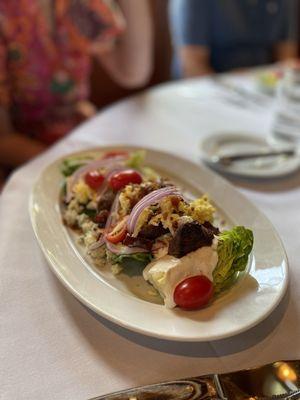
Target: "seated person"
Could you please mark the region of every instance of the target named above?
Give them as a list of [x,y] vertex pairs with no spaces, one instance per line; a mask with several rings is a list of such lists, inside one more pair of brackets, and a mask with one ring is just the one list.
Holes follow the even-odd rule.
[[223,1],[217,0],[170,0],[170,22],[176,56],[174,62],[174,76],[188,77],[204,75],[216,72],[222,72],[234,69],[261,65],[297,57],[297,19],[296,0],[227,0]]
[[0,2],[0,169],[8,169],[17,166],[43,151],[47,146],[66,134],[81,121],[94,113],[94,108],[89,102],[89,82],[92,57],[96,57],[114,80],[124,87],[137,87],[145,84],[151,74],[152,46],[152,29],[147,0],[121,0],[117,1],[107,0],[10,0]]

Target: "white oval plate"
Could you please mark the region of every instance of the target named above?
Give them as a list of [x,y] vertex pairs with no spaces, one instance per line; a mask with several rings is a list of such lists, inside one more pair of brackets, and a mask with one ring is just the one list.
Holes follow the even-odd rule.
[[[56,276],[81,302],[100,315],[128,329],[147,335],[159,338],[181,341],[206,341],[219,339],[238,334],[254,326],[270,314],[280,301],[286,290],[288,279],[287,259],[281,242],[272,225],[260,211],[226,181],[206,168],[169,154],[148,149],[146,162],[172,178],[196,195],[204,192],[209,194],[214,203],[229,223],[247,226],[253,230],[255,241],[253,254],[249,263],[249,274],[239,281],[226,293],[207,307],[198,311],[168,310],[161,305],[142,300],[127,281],[123,281],[109,273],[95,269],[83,255],[72,235],[62,223],[59,201],[62,178],[59,170],[62,159],[56,161],[44,170],[33,189],[30,201],[30,212],[32,224],[39,244]],[[113,148],[102,148],[97,151],[109,150]],[[91,152],[86,151],[79,154],[86,154]]]
[[272,143],[263,138],[249,133],[232,133],[220,132],[208,136],[200,142],[200,150],[202,159],[212,168],[222,173],[229,175],[235,175],[248,178],[275,178],[284,176],[292,173],[300,168],[300,158],[298,154],[291,157],[284,156],[271,158],[260,158],[248,160],[237,161],[227,166],[214,162],[214,157],[226,156],[236,154],[251,152],[258,152],[276,150],[284,147],[279,144]]

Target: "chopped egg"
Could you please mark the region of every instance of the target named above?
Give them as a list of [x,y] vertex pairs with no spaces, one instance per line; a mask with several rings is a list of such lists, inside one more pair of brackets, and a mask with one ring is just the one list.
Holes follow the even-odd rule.
[[95,192],[82,180],[81,180],[74,186],[73,190],[75,195],[76,200],[80,203],[83,204],[89,203],[88,202],[93,199],[94,195]]
[[202,224],[206,221],[212,221],[215,210],[215,209],[211,204],[207,195],[203,195],[203,196],[195,200],[188,204],[184,202],[180,202],[179,209],[186,215],[190,216],[196,221]]

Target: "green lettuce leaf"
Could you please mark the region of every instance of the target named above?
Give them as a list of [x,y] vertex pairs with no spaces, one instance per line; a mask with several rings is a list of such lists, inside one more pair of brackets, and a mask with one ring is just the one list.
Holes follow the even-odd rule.
[[118,255],[111,253],[110,252],[109,259],[112,264],[117,264],[121,265],[124,269],[124,272],[128,272],[131,275],[138,275],[141,273],[141,269],[142,269],[152,260],[152,256],[150,253],[146,253],[122,254]]
[[134,169],[139,170],[142,174],[145,180],[156,181],[160,179],[160,177],[156,171],[155,171],[150,167],[143,166],[145,160],[146,152],[145,150],[139,150],[132,153],[131,154],[129,159],[126,163],[127,166]]
[[218,257],[218,262],[216,267],[213,272],[213,280],[215,288],[215,293],[217,293],[229,286],[234,280],[238,272],[241,272],[245,270],[248,262],[248,258],[253,246],[253,235],[252,231],[241,226],[237,226],[232,229],[221,233],[218,238],[218,245],[217,249]]
[[130,154],[130,156],[126,164],[128,167],[139,170],[141,169],[145,159],[146,152],[143,150],[139,150]]
[[141,171],[145,180],[156,181],[158,181],[160,178],[159,174],[155,172],[152,168],[148,167],[143,167],[142,166]]
[[91,158],[89,157],[70,157],[68,158],[67,158],[63,161],[60,169],[62,174],[66,177],[67,177],[73,174],[76,170],[84,165],[86,165],[87,161],[90,161]]
[[90,209],[86,207],[84,207],[81,213],[84,213],[85,214],[92,219],[97,215],[97,210],[93,209]]

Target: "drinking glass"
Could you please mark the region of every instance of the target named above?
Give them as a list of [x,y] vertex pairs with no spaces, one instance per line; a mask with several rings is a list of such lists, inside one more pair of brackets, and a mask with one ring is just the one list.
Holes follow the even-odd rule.
[[272,126],[272,133],[273,139],[283,142],[283,144],[300,146],[300,65],[297,64],[286,68],[284,75],[281,81],[279,82],[277,90],[277,98],[274,115],[274,118]]

